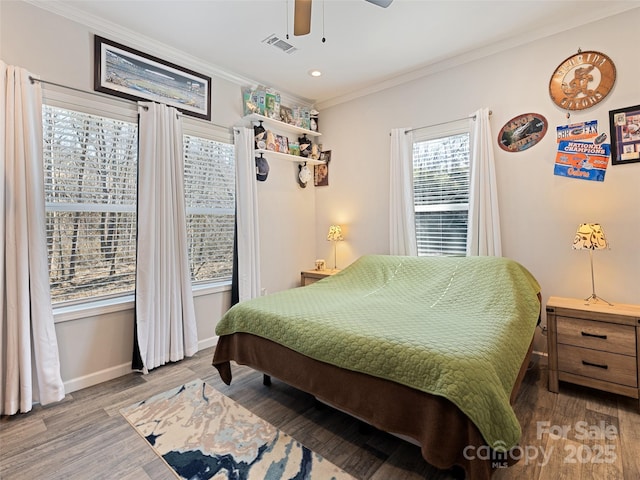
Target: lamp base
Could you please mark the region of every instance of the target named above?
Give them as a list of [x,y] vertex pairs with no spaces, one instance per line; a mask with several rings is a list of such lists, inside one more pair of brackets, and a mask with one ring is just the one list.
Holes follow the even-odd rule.
[[594,293],[588,297],[584,299],[587,305],[591,302],[597,303],[599,301],[606,303],[610,306],[614,306],[613,304],[602,298],[598,296]]
[[593,300],[595,304],[600,300],[606,303],[610,306],[614,305],[598,296],[597,296],[595,292],[594,270],[593,269],[593,249],[589,249],[590,259],[591,274],[592,286],[592,292],[591,296],[590,296],[585,299],[587,306]]

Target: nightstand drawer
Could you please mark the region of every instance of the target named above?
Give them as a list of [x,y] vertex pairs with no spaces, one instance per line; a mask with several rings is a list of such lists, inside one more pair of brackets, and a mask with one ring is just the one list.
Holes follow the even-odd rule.
[[638,387],[636,357],[594,350],[568,345],[558,344],[558,370],[604,381],[632,387]]
[[632,326],[557,316],[557,341],[561,344],[566,344],[625,355],[636,356],[636,328]]
[[328,269],[324,270],[309,270],[301,272],[301,286],[305,286],[310,285],[322,279],[340,272],[340,270],[336,269]]

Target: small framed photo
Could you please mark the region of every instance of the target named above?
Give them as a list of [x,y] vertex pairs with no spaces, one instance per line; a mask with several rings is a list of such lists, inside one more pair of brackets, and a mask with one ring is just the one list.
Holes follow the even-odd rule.
[[296,156],[300,156],[300,152],[299,143],[295,142],[290,142],[289,145],[289,154],[292,155]]
[[288,137],[287,137],[280,135],[276,135],[275,138],[276,151],[282,153],[289,154],[289,144]]
[[176,108],[185,114],[211,121],[211,78],[193,71],[111,41],[96,35],[94,43],[94,90],[134,101],[147,100],[165,104]]
[[331,150],[328,151],[324,151],[320,153],[320,160],[325,162],[314,166],[314,186],[329,186],[329,165],[331,158]]
[[327,164],[330,162],[331,158],[331,150],[327,150],[329,151],[322,151],[320,154],[320,160]]
[[280,105],[280,120],[285,123],[289,124],[293,124],[294,122],[293,113],[292,108]]
[[640,162],[640,105],[609,111],[611,142],[611,153],[612,165],[618,165],[630,163]]

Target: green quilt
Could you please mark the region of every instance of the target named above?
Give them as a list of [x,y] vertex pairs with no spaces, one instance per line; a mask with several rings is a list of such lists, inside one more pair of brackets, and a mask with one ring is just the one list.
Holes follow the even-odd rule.
[[533,335],[539,313],[538,283],[524,267],[509,259],[493,257],[415,257],[368,255],[361,258],[339,273],[308,286],[288,290],[240,303],[229,310],[217,325],[217,335],[246,332],[271,340],[319,361],[397,382],[431,394],[444,396],[458,406],[477,426],[488,444],[499,450],[511,448],[520,440],[521,428],[509,401],[512,389]]

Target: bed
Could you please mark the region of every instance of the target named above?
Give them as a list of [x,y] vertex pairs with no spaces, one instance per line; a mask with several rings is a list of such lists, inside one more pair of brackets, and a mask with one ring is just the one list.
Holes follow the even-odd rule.
[[419,445],[426,461],[439,468],[462,467],[471,480],[490,478],[494,468],[514,463],[509,451],[517,446],[522,431],[512,406],[531,354],[533,336],[540,314],[540,289],[536,280],[523,266],[509,259],[493,257],[410,257],[367,254],[342,271],[308,286],[280,292],[237,304],[226,313],[215,328],[219,338],[212,362],[227,385],[232,381],[231,361],[248,366],[309,393],[319,399],[380,429],[412,440]]

